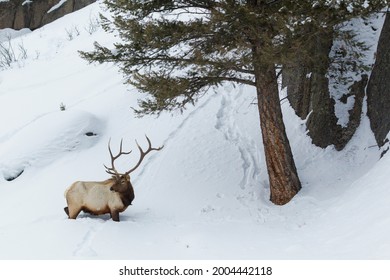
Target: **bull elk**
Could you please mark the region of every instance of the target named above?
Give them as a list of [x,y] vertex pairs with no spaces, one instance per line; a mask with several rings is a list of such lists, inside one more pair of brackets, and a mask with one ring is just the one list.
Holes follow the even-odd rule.
[[115,160],[119,158],[122,155],[130,154],[132,152],[122,152],[122,139],[120,143],[119,153],[114,156],[111,149],[109,140],[108,148],[111,159],[111,167],[104,166],[108,174],[112,175],[112,177],[104,181],[88,181],[90,182],[80,181],[74,182],[65,192],[65,196],[68,206],[64,208],[64,210],[68,216],[69,219],[76,219],[81,211],[95,215],[110,214],[113,221],[119,222],[119,214],[127,209],[134,199],[134,190],[130,180],[130,174],[139,167],[144,158],[149,152],[162,150],[163,146],[156,148],[152,148],[150,139],[146,136],[149,147],[144,152],[136,140],[136,143],[140,152],[140,157],[138,163],[131,169],[124,173],[119,173],[115,166]]

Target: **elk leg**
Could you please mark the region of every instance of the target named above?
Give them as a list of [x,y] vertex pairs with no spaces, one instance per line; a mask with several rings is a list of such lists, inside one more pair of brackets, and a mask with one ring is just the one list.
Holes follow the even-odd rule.
[[68,209],[69,215],[68,214],[69,219],[76,219],[79,214],[80,213],[82,209],[81,208],[78,208],[74,209]]
[[68,217],[69,217],[69,211],[68,207],[65,207],[64,210]]
[[121,221],[119,219],[119,212],[117,211],[111,211],[111,216],[112,220],[117,222]]

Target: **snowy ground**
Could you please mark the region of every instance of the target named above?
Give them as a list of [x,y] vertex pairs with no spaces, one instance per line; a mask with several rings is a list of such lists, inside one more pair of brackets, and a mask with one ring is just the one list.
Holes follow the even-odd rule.
[[[390,221],[389,154],[380,159],[366,116],[352,140],[343,151],[337,152],[331,147],[324,150],[313,146],[304,131],[304,123],[295,116],[288,103],[283,104],[285,119],[303,189],[288,205],[280,207],[268,202],[269,193],[257,109],[252,104],[256,91],[245,86],[233,87],[227,84],[204,97],[197,105],[181,114],[163,114],[159,117],[135,118],[130,109],[141,95],[136,90],[123,85],[122,77],[114,65],[89,65],[78,56],[77,50],[91,50],[94,40],[109,46],[117,39],[99,29],[92,32],[90,28],[100,9],[98,2],[35,31],[13,39],[16,53],[20,44],[27,50],[28,57],[0,72],[0,259],[386,259],[390,257]],[[68,220],[63,210],[66,205],[63,192],[75,180],[103,180],[107,178],[103,165],[109,163],[107,144],[110,137],[113,148],[123,137],[125,149],[134,149],[136,139],[144,146],[146,133],[156,147],[164,144],[164,149],[148,157],[132,177],[136,198],[132,206],[122,213],[120,223],[113,222],[108,215],[96,217],[82,213],[77,220]],[[139,159],[135,153],[118,163],[118,169],[126,171]],[[22,172],[21,176],[12,181],[4,180]],[[65,105],[65,111],[60,110],[60,104]]]

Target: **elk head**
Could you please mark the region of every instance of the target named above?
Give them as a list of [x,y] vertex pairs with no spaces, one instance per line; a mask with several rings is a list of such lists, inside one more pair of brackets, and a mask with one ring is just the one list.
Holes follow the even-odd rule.
[[125,152],[122,151],[122,143],[123,139],[121,140],[120,145],[119,153],[114,156],[110,147],[110,140],[108,144],[108,149],[110,154],[111,160],[111,168],[104,165],[108,174],[112,175],[112,179],[114,180],[114,184],[110,188],[111,191],[114,191],[124,195],[130,200],[130,204],[134,197],[134,192],[133,187],[130,181],[130,174],[138,168],[146,155],[153,150],[156,151],[162,150],[163,146],[156,148],[152,148],[150,139],[146,136],[148,144],[148,149],[145,151],[141,148],[137,141],[135,141],[140,152],[140,157],[137,164],[131,169],[124,173],[119,173],[116,168],[114,164],[116,159],[117,159],[122,155],[129,154],[133,151]]

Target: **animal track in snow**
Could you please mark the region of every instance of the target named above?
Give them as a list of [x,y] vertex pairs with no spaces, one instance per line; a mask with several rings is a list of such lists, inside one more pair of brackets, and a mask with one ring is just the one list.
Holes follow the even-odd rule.
[[258,181],[257,179],[259,168],[257,161],[255,157],[256,153],[254,141],[249,139],[243,135],[235,119],[235,114],[239,113],[234,110],[235,107],[233,103],[238,102],[238,98],[242,95],[242,89],[241,87],[238,93],[233,93],[229,92],[222,96],[220,107],[217,114],[217,120],[215,126],[215,128],[223,133],[225,139],[235,145],[240,155],[242,162],[243,177],[240,182],[240,188],[244,189],[254,181]]
[[103,228],[106,222],[96,221],[100,224],[95,224],[90,226],[90,227],[84,235],[81,240],[78,244],[73,252],[73,256],[78,257],[92,257],[97,256],[97,253],[93,250],[92,245],[92,243],[95,237]]

